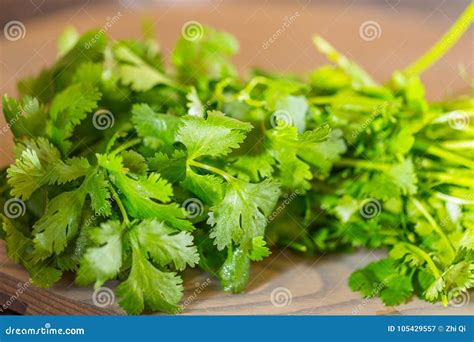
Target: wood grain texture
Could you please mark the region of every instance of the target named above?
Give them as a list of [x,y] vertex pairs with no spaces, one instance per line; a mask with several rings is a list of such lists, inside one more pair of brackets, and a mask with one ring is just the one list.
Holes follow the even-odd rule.
[[[55,59],[55,40],[65,25],[71,24],[83,31],[92,27],[102,27],[108,17],[121,13],[121,19],[109,29],[109,33],[113,38],[136,37],[140,35],[140,18],[145,14],[156,21],[158,30],[157,34],[165,56],[169,57],[174,42],[180,33],[182,24],[192,19],[234,33],[241,43],[241,52],[235,59],[241,72],[248,70],[250,65],[264,66],[274,70],[299,72],[313,68],[323,61],[310,44],[310,35],[314,32],[320,33],[344,53],[357,61],[380,80],[390,77],[392,70],[409,64],[437,39],[455,19],[430,9],[423,12],[407,13],[400,9],[383,11],[351,4],[345,7],[323,6],[305,6],[306,1],[294,1],[295,5],[272,5],[265,1],[256,6],[229,5],[220,2],[211,10],[205,7],[183,8],[168,2],[160,7],[147,10],[101,6],[78,8],[58,13],[42,19],[25,22],[27,33],[24,39],[14,42],[0,38],[0,93],[14,93],[14,85],[19,78],[37,72]],[[325,255],[312,258],[304,258],[286,251],[274,251],[274,256],[253,265],[250,283],[246,292],[238,295],[224,294],[216,280],[197,270],[186,271],[185,275],[184,314],[201,315],[319,314],[375,314],[379,315],[390,314],[473,314],[473,302],[461,307],[451,306],[447,308],[415,300],[395,308],[385,308],[378,299],[365,300],[348,288],[347,279],[352,271],[381,256],[384,252],[364,251],[349,255]],[[103,308],[94,305],[92,288],[80,288],[73,285],[71,276],[67,276],[50,290],[39,289],[32,285],[24,286],[29,277],[24,270],[6,257],[4,244],[0,242],[0,303],[9,302],[12,310],[25,314],[124,314],[115,303]],[[462,62],[472,69],[472,40],[467,36],[439,63],[424,78],[430,98],[437,98],[460,89],[464,85],[456,70],[457,63]],[[360,39],[359,26],[367,20],[375,20],[381,25],[382,33],[379,39],[369,42]],[[12,162],[10,135],[0,135],[0,166]],[[285,18],[298,13],[297,20],[266,49],[261,46],[281,27]],[[290,293],[291,299],[286,305],[271,304],[277,290],[281,294]],[[110,282],[105,285],[113,289],[116,283]],[[23,293],[15,297],[20,287]],[[4,127],[5,123],[2,117],[0,127]]]
[[[418,315],[422,314],[465,315],[474,313],[474,303],[469,303],[460,307],[451,306],[446,309],[439,304],[434,305],[418,300],[393,308],[384,307],[378,299],[363,299],[347,287],[347,279],[352,271],[381,256],[381,252],[362,251],[349,255],[318,256],[310,259],[301,257],[286,251],[275,251],[273,256],[253,265],[250,284],[244,294],[225,294],[220,288],[217,280],[198,270],[186,271],[184,277],[185,291],[182,302],[184,309],[183,315],[257,315],[280,314],[315,315],[319,314],[330,315],[393,315]],[[110,305],[101,308],[94,305],[94,290],[90,288],[81,288],[74,285],[72,277],[67,276],[50,290],[39,289],[31,285],[15,300],[11,300],[19,288],[24,288],[28,278],[26,271],[6,258],[3,243],[0,247],[0,300],[5,299],[13,303],[10,308],[15,311],[26,314],[124,314],[115,302],[109,301]],[[109,282],[104,285],[112,290],[117,283]]]

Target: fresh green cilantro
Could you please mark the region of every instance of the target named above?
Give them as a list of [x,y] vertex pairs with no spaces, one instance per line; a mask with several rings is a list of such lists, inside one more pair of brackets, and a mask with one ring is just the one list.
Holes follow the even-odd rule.
[[[58,61],[37,75],[19,82],[20,100],[5,95],[2,102],[5,119],[15,138],[14,162],[0,173],[1,239],[5,240],[8,257],[26,268],[34,285],[48,288],[61,279],[63,272],[75,273],[77,285],[101,287],[109,281],[117,281],[116,293],[120,306],[129,314],[157,311],[176,313],[182,310],[183,283],[181,272],[197,266],[219,279],[223,290],[236,293],[243,291],[250,278],[251,264],[271,255],[271,248],[288,248],[309,256],[320,252],[345,251],[361,247],[388,249],[388,256],[354,272],[349,279],[349,286],[366,298],[380,297],[385,305],[400,305],[414,296],[433,303],[441,301],[445,305],[474,287],[474,158],[472,153],[474,101],[470,95],[434,103],[427,100],[420,74],[442,56],[472,24],[474,5],[470,5],[448,32],[427,53],[404,70],[394,72],[390,81],[380,83],[318,35],[314,39],[315,46],[332,62],[302,76],[255,70],[248,79],[238,77],[230,58],[238,51],[238,42],[229,34],[189,22],[172,55],[172,68],[168,71],[150,25],[145,26],[144,40],[109,41],[103,31],[93,30],[82,35],[68,27],[58,41]],[[93,125],[98,109],[111,113],[115,125],[100,130]]]

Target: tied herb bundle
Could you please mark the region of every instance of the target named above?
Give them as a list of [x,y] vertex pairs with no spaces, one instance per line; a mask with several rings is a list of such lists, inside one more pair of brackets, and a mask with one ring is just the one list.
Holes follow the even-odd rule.
[[59,39],[59,61],[35,77],[19,81],[20,101],[4,95],[2,111],[15,138],[14,163],[1,173],[2,227],[0,237],[5,240],[9,257],[26,267],[34,284],[47,288],[60,279],[64,272],[74,272],[77,284],[99,287],[112,278],[120,281],[116,291],[121,307],[131,315],[147,311],[179,312],[183,288],[180,272],[196,265],[219,279],[225,291],[244,291],[252,261],[259,261],[270,254],[270,244],[309,254],[365,247],[389,249],[389,256],[352,273],[348,284],[365,297],[379,296],[386,305],[399,305],[415,295],[430,302],[448,303],[474,286],[474,129],[470,123],[474,114],[474,93],[438,103],[427,102],[419,75],[446,52],[470,26],[474,15],[474,5],[469,6],[447,34],[429,51],[405,70],[394,73],[391,81],[380,85],[355,63],[339,53],[321,37],[314,37],[314,44],[332,63],[301,77],[254,70],[247,82],[239,78],[230,59],[239,47],[233,36],[203,26],[199,39],[180,38],[172,55],[172,70],[165,70],[159,47],[146,29],[144,40],[108,41],[103,31],[91,31],[81,36],[73,29],[67,29]]

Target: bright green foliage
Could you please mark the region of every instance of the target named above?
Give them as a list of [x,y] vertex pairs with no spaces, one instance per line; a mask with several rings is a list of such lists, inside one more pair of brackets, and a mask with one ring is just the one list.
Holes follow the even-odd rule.
[[156,269],[147,256],[147,250],[138,242],[138,238],[133,233],[130,238],[132,253],[132,259],[131,270],[127,280],[121,283],[116,290],[121,306],[131,314],[139,314],[145,310],[158,311],[162,311],[170,313],[175,313],[180,311],[180,307],[178,303],[182,296],[182,282],[181,278],[177,276],[175,272],[169,272]]
[[268,180],[255,184],[235,180],[231,182],[227,187],[225,194],[221,202],[217,202],[214,206],[210,208],[210,216],[208,223],[213,227],[209,236],[214,239],[219,250],[221,250],[233,242],[246,244],[250,243],[252,239],[258,236],[262,236],[267,222],[266,217],[268,217],[274,207],[279,196],[279,189],[277,184]]
[[[388,249],[388,256],[354,272],[348,281],[351,288],[368,298],[379,297],[387,305],[400,305],[415,296],[430,302],[441,302],[445,305],[474,286],[474,158],[472,153],[474,101],[471,94],[433,104],[427,101],[419,73],[438,59],[470,25],[474,4],[447,34],[430,51],[404,71],[395,72],[389,82],[376,83],[369,74],[319,36],[314,38],[315,45],[332,62],[301,77],[257,70],[247,79],[239,79],[230,58],[239,47],[232,35],[191,23],[172,54],[172,70],[165,71],[160,49],[147,30],[144,40],[120,40],[109,43],[103,31],[90,31],[81,36],[71,27],[58,39],[58,62],[35,77],[19,81],[20,100],[3,97],[3,113],[15,139],[14,162],[0,173],[0,206],[6,209],[1,218],[0,238],[5,240],[8,256],[25,267],[36,286],[48,287],[60,280],[64,271],[75,273],[77,285],[98,287],[118,282],[116,292],[119,304],[129,314],[157,311],[179,313],[183,289],[181,272],[196,265],[219,279],[224,291],[243,292],[250,277],[251,264],[269,256],[271,247],[289,248],[306,255],[364,247]],[[97,126],[97,114],[109,114],[110,126]]]
[[95,287],[100,287],[104,282],[115,277],[118,273],[122,265],[122,233],[124,228],[118,221],[110,221],[102,224],[100,228],[94,228],[89,231],[89,238],[98,246],[89,248],[83,257],[77,276],[76,282],[85,285],[95,281]]
[[43,185],[52,184],[62,184],[70,182],[85,175],[89,171],[90,166],[86,158],[75,157],[61,161],[59,151],[44,138],[40,138],[36,140],[27,141],[21,146],[22,150],[20,157],[16,161],[16,163],[9,168],[7,174],[8,181],[12,188],[11,194],[15,196],[27,199],[38,189]]
[[136,128],[138,135],[143,138],[146,145],[152,148],[156,149],[163,145],[172,144],[175,140],[175,136],[178,128],[179,120],[178,118],[170,115],[155,113],[147,104],[142,104],[138,105],[134,105],[132,109],[133,116],[132,117],[132,121]]
[[119,78],[124,85],[128,85],[135,91],[139,92],[148,90],[159,84],[170,84],[172,83],[169,78],[160,71],[150,65],[136,54],[128,47],[124,44],[117,43],[113,49],[116,60],[120,62],[118,69]]
[[162,223],[154,220],[145,220],[135,228],[138,240],[142,246],[146,249],[153,260],[158,264],[165,266],[173,263],[177,270],[184,270],[187,264],[192,267],[199,262],[199,258],[196,247],[193,244],[193,236],[188,232],[178,232],[166,226]]
[[252,239],[252,248],[249,257],[252,261],[260,261],[271,254],[270,249],[266,246],[266,242],[263,238],[263,236],[257,236]]
[[49,120],[47,126],[48,135],[51,141],[58,146],[62,152],[68,152],[72,144],[68,140],[73,134],[74,129],[97,105],[97,103],[101,96],[97,89],[88,84],[82,83],[72,85],[54,97],[49,112]]
[[178,133],[177,140],[181,142],[186,146],[188,153],[188,159],[194,159],[203,156],[224,156],[231,152],[232,149],[238,148],[245,138],[245,134],[252,128],[251,124],[239,121],[228,117],[221,112],[213,111],[208,113],[206,119],[197,117],[189,116],[183,120],[183,124]]
[[219,275],[221,279],[222,286],[224,290],[229,292],[236,293],[243,291],[248,281],[250,274],[250,259],[242,249],[238,248],[235,249],[229,248],[227,258],[219,270]]

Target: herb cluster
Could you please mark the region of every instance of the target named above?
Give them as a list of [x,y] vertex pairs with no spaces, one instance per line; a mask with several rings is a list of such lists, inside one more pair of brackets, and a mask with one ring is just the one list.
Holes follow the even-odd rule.
[[1,173],[1,204],[5,209],[0,237],[6,241],[8,255],[27,269],[35,285],[49,287],[60,279],[64,272],[74,272],[76,284],[101,286],[110,279],[120,280],[116,291],[121,307],[131,315],[147,311],[180,312],[183,286],[180,272],[196,265],[220,279],[224,291],[242,292],[248,280],[251,261],[259,261],[270,254],[270,244],[309,254],[365,247],[389,249],[389,256],[353,273],[348,284],[366,297],[379,296],[386,305],[399,305],[415,295],[430,302],[447,302],[474,287],[474,130],[471,123],[474,113],[474,93],[442,102],[428,103],[419,75],[436,60],[462,35],[474,18],[474,5],[469,6],[451,30],[429,51],[407,69],[394,73],[391,81],[380,85],[355,63],[339,53],[322,37],[314,36],[314,45],[333,62],[302,76],[282,75],[255,69],[248,80],[239,79],[230,58],[238,49],[238,43],[231,35],[205,27],[199,40],[179,39],[172,55],[172,70],[165,69],[159,46],[148,33],[143,40],[108,41],[105,35],[95,30],[80,36],[70,28],[59,38],[59,57],[56,63],[36,76],[19,82],[20,101],[4,95],[2,111],[15,137],[14,163]]

